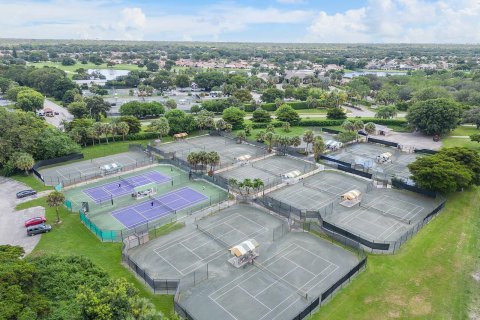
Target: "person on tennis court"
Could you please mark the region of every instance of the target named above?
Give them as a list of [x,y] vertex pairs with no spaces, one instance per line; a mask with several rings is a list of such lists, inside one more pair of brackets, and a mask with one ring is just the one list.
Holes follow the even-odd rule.
[[121,188],[121,183],[119,183],[118,186],[118,188]]
[[205,186],[204,187],[203,185],[202,190],[205,191]]
[[154,202],[152,200],[151,204],[152,208],[154,206]]

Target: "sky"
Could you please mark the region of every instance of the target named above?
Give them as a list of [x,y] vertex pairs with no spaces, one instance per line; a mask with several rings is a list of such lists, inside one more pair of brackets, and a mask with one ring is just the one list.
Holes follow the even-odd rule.
[[78,39],[121,40],[200,41],[245,42],[321,43],[480,43],[480,0],[242,0],[214,1],[210,0],[44,0],[0,0],[0,38]]

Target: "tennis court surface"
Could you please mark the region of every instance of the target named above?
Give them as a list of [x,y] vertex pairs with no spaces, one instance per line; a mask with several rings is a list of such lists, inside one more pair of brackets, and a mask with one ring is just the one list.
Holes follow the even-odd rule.
[[120,180],[82,190],[86,194],[97,203],[100,203],[104,201],[108,201],[114,198],[134,193],[134,187],[144,186],[153,183],[160,184],[171,181],[171,178],[156,171],[151,171],[149,172],[125,178],[119,177]]
[[195,204],[208,200],[208,197],[188,187],[185,187],[165,194],[151,197],[146,201],[114,211],[111,214],[127,228],[131,228],[148,222],[169,214],[174,213],[179,210],[192,206]]
[[104,176],[100,167],[104,165],[110,165],[113,163],[117,164],[123,172],[131,170],[140,167],[152,164],[152,160],[147,157],[145,153],[137,151],[131,151],[109,156],[97,158],[89,160],[77,161],[70,163],[42,168],[39,171],[45,181],[45,185],[55,185],[61,183],[66,186],[86,181]]
[[[288,232],[285,222],[269,214],[265,210],[242,203],[224,210],[199,222],[204,232],[191,225],[132,249],[128,253],[129,257],[153,279],[179,279],[180,281],[175,303],[193,318],[198,320],[291,319],[298,315],[325,291],[347,274],[359,263],[360,259],[353,253],[324,240],[306,233]],[[228,248],[248,239],[255,239],[260,244],[259,249],[260,255],[251,266],[251,263],[237,269],[226,260],[232,257]]]
[[[357,143],[345,147],[337,151],[330,154],[333,158],[352,164],[351,165],[354,169],[367,171],[376,175],[380,179],[388,179],[392,177],[407,178],[411,176],[407,166],[416,160],[419,154],[403,152],[395,148],[373,143]],[[377,156],[387,152],[392,154],[391,162],[379,163],[376,160]]]
[[250,156],[252,159],[261,157],[266,155],[265,149],[259,148],[247,143],[239,143],[235,140],[224,137],[218,136],[204,135],[206,136],[201,136],[163,144],[161,144],[156,147],[164,152],[170,153],[176,157],[185,161],[187,160],[188,155],[192,152],[207,151],[205,152],[216,151],[220,157],[220,163],[218,167],[226,167],[235,164],[237,157]]
[[380,243],[391,244],[391,249],[403,239],[413,228],[440,204],[441,199],[436,199],[403,190],[393,189],[376,189],[363,195],[360,203],[350,208],[345,207],[336,203],[332,213],[325,216],[324,219],[327,223],[331,224],[369,241],[376,243]]

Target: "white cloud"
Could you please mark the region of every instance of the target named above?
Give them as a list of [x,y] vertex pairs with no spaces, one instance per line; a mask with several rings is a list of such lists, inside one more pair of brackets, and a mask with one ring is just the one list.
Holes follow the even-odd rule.
[[[22,2],[10,2],[2,6],[2,19],[0,19],[0,37],[45,38],[117,39],[132,39],[141,40],[145,38],[163,40],[191,40],[199,37],[216,39],[225,33],[244,31],[251,25],[270,24],[291,24],[304,23],[313,19],[313,12],[302,10],[281,10],[273,7],[263,8],[240,6],[233,3],[226,3],[208,6],[197,12],[190,14],[169,13],[162,11],[160,4],[157,9],[146,12],[138,7],[122,7],[123,1],[113,2],[78,0],[53,0],[41,3],[30,0]],[[250,37],[255,40],[255,33]]]
[[307,35],[303,38],[306,42],[388,42],[417,43],[480,43],[480,3],[476,0],[446,0],[440,1],[412,0],[370,0],[367,6],[362,8],[329,15],[323,11],[318,13],[315,19],[307,28]]
[[307,2],[304,0],[277,0],[278,3],[287,4],[302,4]]

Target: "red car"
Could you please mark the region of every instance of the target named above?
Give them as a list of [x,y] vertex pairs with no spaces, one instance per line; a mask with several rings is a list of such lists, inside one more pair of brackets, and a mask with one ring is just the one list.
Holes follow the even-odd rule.
[[46,218],[44,217],[36,217],[26,220],[24,224],[26,228],[27,227],[32,226],[44,223],[46,222]]

